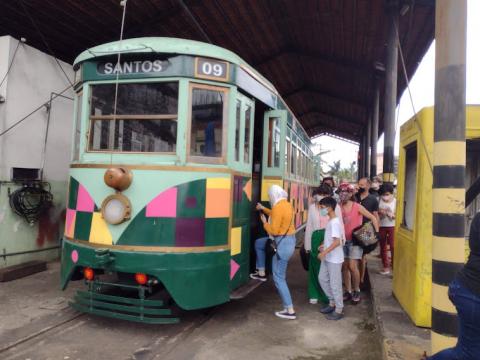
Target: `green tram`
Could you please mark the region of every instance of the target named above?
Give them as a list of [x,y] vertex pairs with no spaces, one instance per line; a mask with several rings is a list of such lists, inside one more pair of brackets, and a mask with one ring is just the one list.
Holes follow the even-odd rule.
[[78,292],[70,304],[77,310],[116,318],[149,323],[170,323],[179,321],[167,306],[172,303],[185,310],[205,308],[228,302],[234,293],[249,281],[254,240],[262,231],[255,208],[256,202],[268,203],[268,188],[274,183],[286,188],[295,209],[295,225],[299,230],[306,221],[311,186],[318,182],[309,137],[272,85],[239,57],[226,49],[201,42],[172,38],[151,37],[130,39],[97,46],[82,52],[74,62],[75,78],[75,96],[73,150],[68,189],[65,233],[62,250],[61,286],[64,290],[70,281],[85,279],[86,289]]

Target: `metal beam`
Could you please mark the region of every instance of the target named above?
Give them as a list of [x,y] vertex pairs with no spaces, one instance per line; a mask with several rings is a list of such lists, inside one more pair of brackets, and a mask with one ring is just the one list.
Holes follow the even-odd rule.
[[358,63],[345,58],[340,58],[333,56],[325,54],[307,51],[296,48],[285,48],[254,63],[253,66],[256,67],[260,67],[268,65],[272,62],[277,60],[282,57],[287,56],[292,56],[305,58],[311,61],[325,62],[330,64],[348,69],[354,71],[364,73],[370,73],[374,71],[373,65],[362,63]]
[[313,115],[318,115],[331,118],[333,120],[337,120],[341,122],[345,122],[354,125],[358,127],[361,127],[365,125],[363,121],[362,122],[356,121],[358,120],[346,118],[338,115],[329,113],[316,109],[311,109],[306,112],[297,114],[296,115],[297,118],[300,118]]
[[322,131],[326,131],[354,140],[359,141],[359,139],[360,135],[356,133],[351,133],[346,130],[342,128],[339,128],[330,124],[327,124],[320,119],[316,119],[316,124],[317,122],[318,126],[314,126],[306,129],[310,136],[314,136],[315,135],[310,135],[312,133],[318,133]]
[[310,86],[305,85],[300,87],[281,94],[284,99],[303,93],[309,93],[324,97],[331,99],[334,99],[360,107],[365,108],[368,106],[365,102],[350,98],[345,96],[332,93],[324,89],[315,88]]

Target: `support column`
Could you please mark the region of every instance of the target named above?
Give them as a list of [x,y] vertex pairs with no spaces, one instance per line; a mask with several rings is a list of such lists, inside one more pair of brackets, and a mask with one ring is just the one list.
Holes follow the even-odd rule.
[[398,3],[393,0],[387,8],[388,29],[387,42],[387,50],[385,76],[385,102],[384,125],[384,149],[383,172],[383,180],[387,183],[393,183],[394,179],[394,152],[395,130],[395,117],[397,90],[397,75],[398,53],[397,31],[398,25]]
[[466,42],[467,0],[436,0],[436,27],[436,53],[433,166],[432,273],[432,329],[431,336],[433,353],[456,344],[458,329],[456,310],[448,298],[448,286],[464,263],[465,241],[465,174],[466,154],[465,131],[466,116],[465,112],[466,90]]
[[359,146],[357,164],[358,162],[358,178],[359,180],[362,176],[363,178],[364,170],[364,136],[362,135]]
[[372,118],[371,141],[371,149],[370,172],[370,176],[372,177],[377,175],[377,147],[378,139],[379,117],[380,90],[379,80],[376,76],[375,81],[373,108]]
[[371,111],[370,111],[368,119],[367,130],[366,137],[365,158],[365,177],[371,178],[371,174],[370,176],[371,158],[370,147],[371,141],[372,115]]

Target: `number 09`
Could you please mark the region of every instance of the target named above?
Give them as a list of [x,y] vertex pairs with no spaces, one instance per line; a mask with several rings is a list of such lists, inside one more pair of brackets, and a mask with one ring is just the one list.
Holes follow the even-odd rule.
[[207,75],[222,76],[223,74],[223,69],[221,65],[219,64],[212,64],[208,62],[204,62],[202,65],[202,72]]

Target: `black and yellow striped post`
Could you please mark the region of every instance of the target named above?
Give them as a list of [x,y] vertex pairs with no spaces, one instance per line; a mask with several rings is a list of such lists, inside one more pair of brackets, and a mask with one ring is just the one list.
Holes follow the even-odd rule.
[[466,119],[465,108],[466,82],[466,0],[436,0],[436,55],[433,172],[432,267],[432,354],[455,345],[458,332],[456,310],[448,297],[448,286],[464,263],[465,253],[465,167],[466,159],[465,126]]

